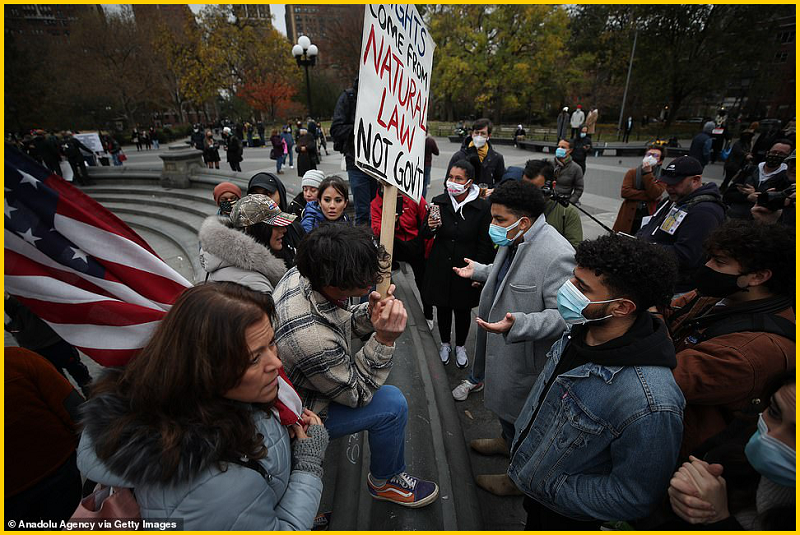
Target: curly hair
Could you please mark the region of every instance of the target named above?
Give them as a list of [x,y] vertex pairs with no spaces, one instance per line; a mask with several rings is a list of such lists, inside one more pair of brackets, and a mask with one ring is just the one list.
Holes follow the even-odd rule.
[[527,217],[534,221],[543,213],[545,205],[545,200],[541,189],[527,182],[511,180],[502,183],[494,190],[489,198],[491,204],[502,205],[517,217]]
[[298,245],[295,259],[297,268],[301,275],[309,280],[313,289],[318,291],[327,286],[348,290],[367,287],[380,283],[390,270],[390,258],[384,247],[377,242],[368,227],[333,224],[326,224],[319,227],[305,236]]
[[677,264],[674,256],[657,245],[617,234],[613,234],[582,242],[578,245],[575,256],[577,266],[593,270],[615,297],[626,297],[634,302],[640,312],[657,305],[665,305],[670,303],[677,278]]
[[762,225],[752,221],[740,220],[731,220],[716,228],[706,239],[705,250],[710,255],[725,255],[739,263],[744,274],[769,269],[773,274],[763,285],[775,294],[793,296],[795,292],[795,228],[781,225]]

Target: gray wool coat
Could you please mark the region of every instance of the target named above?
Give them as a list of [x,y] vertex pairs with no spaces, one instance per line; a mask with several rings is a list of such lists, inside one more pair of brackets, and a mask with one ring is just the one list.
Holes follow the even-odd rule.
[[546,222],[542,214],[526,233],[496,294],[497,275],[509,252],[509,247],[501,247],[493,263],[489,265],[475,264],[473,279],[485,283],[480,300],[478,316],[488,322],[498,322],[509,312],[513,314],[515,321],[510,331],[502,335],[489,333],[478,328],[475,363],[485,362],[485,405],[500,418],[509,422],[515,421],[538,376],[544,367],[547,353],[566,328],[566,324],[557,310],[557,292],[564,282],[572,276],[575,250],[570,243]]

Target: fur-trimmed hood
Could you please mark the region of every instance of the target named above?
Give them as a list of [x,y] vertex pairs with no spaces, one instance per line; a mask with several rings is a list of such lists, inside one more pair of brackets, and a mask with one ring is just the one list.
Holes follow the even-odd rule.
[[[130,487],[162,483],[162,465],[159,461],[163,453],[159,432],[141,422],[131,421],[123,435],[122,444],[109,459],[101,461],[94,452],[104,446],[108,438],[107,432],[112,423],[128,416],[130,408],[125,400],[113,393],[103,393],[92,398],[81,406],[83,435],[79,449],[80,469],[90,479],[108,484]],[[181,456],[176,474],[172,478],[173,483],[184,483],[191,480],[218,460],[222,442],[220,428],[197,425],[193,427],[183,438],[182,451],[188,453]],[[119,374],[121,370],[107,370],[105,374]]]
[[[239,283],[259,291],[270,291],[288,270],[283,260],[277,257],[270,249],[259,243],[252,237],[233,227],[229,220],[214,215],[204,220],[199,232],[199,239],[201,247],[200,262],[205,271],[209,273],[209,280],[225,280]],[[265,278],[269,288],[265,290],[257,280],[255,285],[251,284],[254,278]],[[262,277],[254,277],[255,273]]]

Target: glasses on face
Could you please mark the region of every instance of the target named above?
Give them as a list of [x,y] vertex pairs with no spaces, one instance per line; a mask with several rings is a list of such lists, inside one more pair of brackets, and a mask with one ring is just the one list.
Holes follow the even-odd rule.
[[659,159],[660,157],[660,153],[658,152],[652,151],[654,152],[648,152],[647,151],[646,156],[650,156],[654,158]]

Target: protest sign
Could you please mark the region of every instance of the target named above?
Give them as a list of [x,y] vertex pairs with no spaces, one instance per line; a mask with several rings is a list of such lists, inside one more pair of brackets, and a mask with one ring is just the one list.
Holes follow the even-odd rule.
[[86,133],[74,134],[74,137],[95,153],[100,152],[105,152],[99,136],[95,131],[90,133]]
[[426,124],[435,44],[415,6],[399,4],[374,5],[368,4],[365,8],[365,15],[360,62],[358,96],[354,129],[356,165],[366,173],[390,186],[395,186],[404,194],[416,201],[420,200],[424,178],[424,151],[427,128]]

